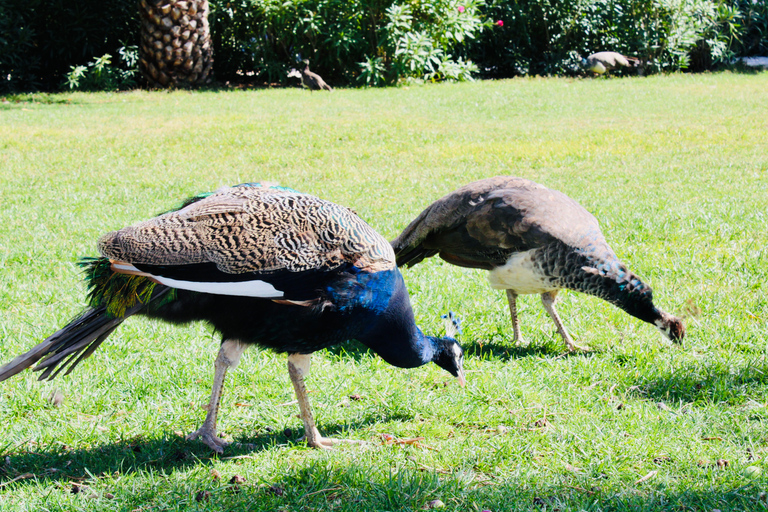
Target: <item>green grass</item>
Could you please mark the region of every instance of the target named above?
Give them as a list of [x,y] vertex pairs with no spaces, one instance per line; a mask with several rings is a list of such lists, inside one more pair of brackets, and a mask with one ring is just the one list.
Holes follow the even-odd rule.
[[[203,324],[181,328],[139,319],[128,321],[74,374],[41,384],[30,371],[0,384],[0,510],[283,510],[420,510],[432,499],[442,499],[448,510],[764,510],[768,468],[768,368],[766,334],[768,319],[768,74],[664,76],[605,80],[532,79],[377,90],[335,90],[331,95],[285,90],[26,96],[0,103],[0,202],[0,361],[5,362],[65,324],[84,305],[84,290],[75,262],[80,255],[94,255],[98,235],[171,208],[188,195],[246,181],[271,180],[351,207],[390,240],[429,202],[473,179],[502,174],[524,176],[571,195],[599,218],[608,241],[629,267],[653,286],[658,306],[684,317],[689,332],[684,347],[671,346],[655,329],[594,298],[566,291],[558,309],[576,340],[596,349],[589,354],[563,356],[562,342],[536,297],[524,297],[519,308],[528,347],[514,347],[504,294],[489,289],[484,272],[453,267],[436,259],[404,271],[418,321],[430,333],[442,332],[439,315],[451,308],[463,317],[468,385],[462,390],[435,364],[413,370],[395,369],[353,343],[316,354],[308,384],[320,429],[331,436],[370,441],[369,446],[316,452],[295,441],[302,434],[284,357],[251,348],[226,383],[219,425],[225,436],[256,448],[230,447],[221,458],[182,436],[202,423],[219,339]],[[422,436],[424,447],[381,444],[382,432],[402,438]],[[46,399],[55,388],[63,391],[64,403],[56,408]],[[750,465],[764,469],[754,480],[743,473]],[[236,487],[228,482],[237,473],[247,480]]]

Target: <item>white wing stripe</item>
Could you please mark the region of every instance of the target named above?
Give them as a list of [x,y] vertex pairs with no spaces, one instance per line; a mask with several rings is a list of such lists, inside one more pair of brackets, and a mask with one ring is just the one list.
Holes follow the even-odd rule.
[[200,282],[180,280],[155,275],[141,271],[132,265],[122,262],[113,262],[112,267],[116,272],[130,274],[146,276],[159,283],[174,288],[219,295],[242,296],[268,298],[283,298],[284,293],[265,281],[257,280],[234,282]]
[[269,283],[259,280],[235,282],[203,282],[185,281],[168,278],[160,276],[152,275],[151,277],[158,282],[164,285],[174,288],[221,295],[242,296],[269,298],[279,298],[285,295]]

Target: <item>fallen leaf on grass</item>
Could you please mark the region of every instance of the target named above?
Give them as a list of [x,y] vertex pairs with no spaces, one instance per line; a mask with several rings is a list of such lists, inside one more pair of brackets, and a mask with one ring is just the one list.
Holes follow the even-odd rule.
[[658,473],[658,471],[654,470],[652,470],[647,474],[636,481],[635,480],[635,485],[645,482],[655,477]]
[[60,389],[53,390],[48,399],[51,404],[56,407],[60,407],[64,400],[64,395]]
[[438,449],[419,443],[424,440],[424,437],[417,437],[413,438],[399,439],[394,436],[390,434],[380,434],[383,444],[388,445],[409,445],[414,447],[427,449],[435,451],[439,451]]
[[406,458],[415,463],[418,469],[422,471],[430,471],[441,474],[451,474],[452,472],[451,470],[427,466],[418,462],[414,457],[410,456]]
[[574,473],[584,473],[583,469],[577,467],[569,464],[565,462],[564,466],[567,471]]
[[20,475],[9,481],[8,482],[0,483],[0,488],[1,488],[10,484],[17,481],[25,479],[34,478],[35,478],[35,474],[31,473],[25,473],[21,475]]

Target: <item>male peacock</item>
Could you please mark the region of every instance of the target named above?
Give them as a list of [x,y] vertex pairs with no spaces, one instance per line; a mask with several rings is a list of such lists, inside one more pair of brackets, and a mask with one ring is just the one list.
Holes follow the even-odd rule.
[[407,291],[389,243],[348,208],[285,188],[248,183],[189,199],[181,208],[101,237],[98,244],[102,257],[83,260],[91,305],[82,315],[25,354],[0,368],[0,382],[43,359],[34,369],[43,371],[39,379],[52,378],[68,367],[67,373],[97,348],[120,323],[137,313],[175,323],[205,320],[222,334],[222,344],[217,358],[208,413],[202,426],[187,438],[199,438],[219,454],[227,444],[216,435],[216,421],[226,369],[236,367],[245,348],[253,344],[288,353],[288,370],[300,407],[307,443],[314,447],[328,447],[337,441],[322,437],[315,426],[304,383],[312,352],[352,339],[359,340],[395,367],[411,368],[434,362],[464,382],[463,353],[455,339],[426,337],[415,324]]
[[398,266],[416,264],[436,254],[446,261],[459,266],[490,270],[489,279],[493,289],[506,289],[513,325],[515,342],[523,342],[516,308],[516,297],[521,294],[541,294],[543,303],[569,350],[579,349],[563,325],[554,307],[557,291],[566,288],[591,294],[612,303],[635,317],[653,324],[673,341],[680,342],[684,336],[684,327],[681,320],[656,308],[653,303],[651,289],[627,269],[606,242],[594,217],[575,201],[562,193],[525,179],[513,177],[494,177],[471,183],[445,196],[428,207],[392,242]]

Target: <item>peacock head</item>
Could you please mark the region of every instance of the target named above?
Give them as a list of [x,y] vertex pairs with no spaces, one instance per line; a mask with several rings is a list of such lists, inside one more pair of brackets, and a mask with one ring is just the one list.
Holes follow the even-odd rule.
[[463,365],[464,361],[464,353],[462,348],[454,338],[448,337],[444,338],[431,338],[435,349],[432,361],[439,366],[458,378],[458,383],[463,388],[466,382],[464,369]]
[[685,328],[682,320],[672,315],[671,315],[661,311],[661,316],[655,323],[658,329],[668,338],[673,342],[678,344],[682,344],[685,334]]

